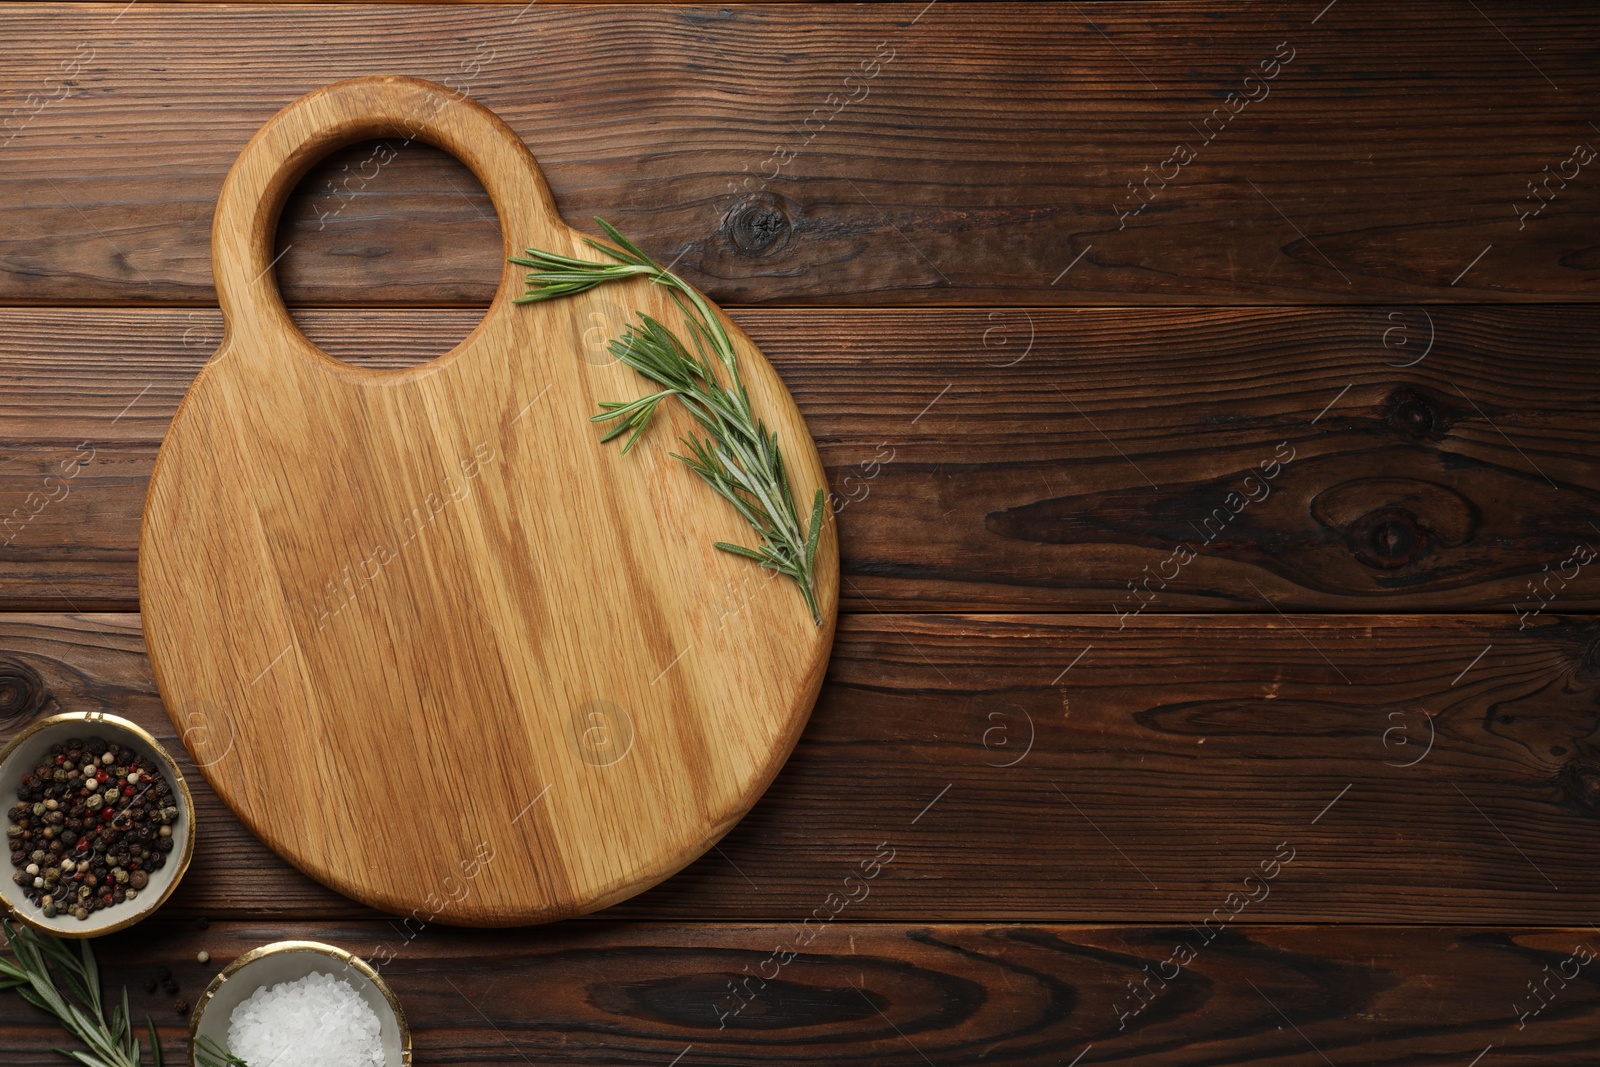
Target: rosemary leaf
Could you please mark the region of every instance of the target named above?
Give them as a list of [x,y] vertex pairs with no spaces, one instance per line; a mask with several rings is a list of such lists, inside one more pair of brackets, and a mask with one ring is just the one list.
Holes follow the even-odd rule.
[[194,1044],[195,1056],[201,1067],[250,1067],[245,1061],[234,1055],[210,1037],[202,1036]]
[[54,1051],[78,1062],[86,1067],[113,1067],[109,1062],[90,1055],[81,1051],[72,1051],[55,1048]]
[[[97,962],[88,939],[81,939],[77,942],[80,948],[81,964],[75,971],[81,978],[80,989],[92,1005],[96,1015],[102,1014],[101,1005],[101,990]],[[55,941],[56,946],[63,948],[62,957],[68,957],[64,947]]]
[[824,517],[824,492],[818,488],[807,525],[802,528],[777,438],[753,413],[732,341],[716,312],[691,286],[659,265],[606,221],[595,219],[610,244],[588,238],[585,243],[617,262],[591,261],[532,248],[510,262],[532,268],[526,276],[528,290],[518,303],[536,302],[576,294],[606,283],[641,277],[666,288],[684,320],[693,349],[659,320],[643,313],[607,344],[612,355],[661,389],[632,401],[604,401],[591,422],[616,422],[600,438],[605,443],[625,434],[624,455],[638,442],[663,400],[675,397],[706,435],[683,437],[684,453],[671,453],[732,506],[760,539],[755,549],[718,541],[714,547],[752,560],[795,581],[815,624],[822,622],[816,591],[815,560]]
[[805,554],[805,570],[810,571],[813,567],[821,526],[824,496],[820,486],[815,496],[813,509],[810,522],[810,533],[807,540]]

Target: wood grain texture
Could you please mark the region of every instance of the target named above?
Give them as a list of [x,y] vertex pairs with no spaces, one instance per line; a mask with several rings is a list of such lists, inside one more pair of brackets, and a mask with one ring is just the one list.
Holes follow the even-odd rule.
[[[1596,371],[1600,313],[1583,306],[1428,308],[1412,305],[1351,309],[1115,309],[741,310],[733,316],[777,366],[816,437],[839,515],[847,605],[854,610],[1059,610],[1270,611],[1265,598],[1285,610],[1582,611],[1600,609],[1600,567],[1575,565],[1574,552],[1600,547]],[[0,313],[0,553],[0,603],[12,608],[132,610],[138,511],[153,456],[179,398],[222,334],[215,310],[8,309]],[[465,338],[481,316],[472,311],[303,310],[297,320],[317,343],[363,367],[412,367]],[[1267,485],[1254,473],[1283,443],[1297,456]],[[1197,552],[1182,568],[1172,554],[1183,543]],[[1235,515],[1229,493],[1257,497]],[[737,604],[738,581],[720,597]],[[1128,590],[1153,575],[1149,593]]]
[[[848,904],[844,920],[1200,922],[1220,907],[1239,911],[1233,922],[1385,922],[1584,923],[1600,903],[1600,750],[1600,630],[1593,619],[1544,617],[1520,631],[1515,618],[1411,616],[1142,616],[1120,631],[1112,618],[1040,616],[845,616],[822,697],[787,766],[748,816],[714,850],[662,885],[604,913],[615,919],[803,922],[885,845],[896,854],[866,899]],[[106,707],[176,741],[153,688],[133,617],[19,615],[0,618],[0,672],[39,680],[0,689],[38,695],[41,709]],[[201,783],[196,789],[199,853],[167,910],[173,914],[283,921],[368,915],[275,860]],[[1263,901],[1239,908],[1245,881],[1285,845],[1296,853]],[[217,726],[199,715],[183,721],[190,736]]]
[[[462,343],[428,365],[400,370],[351,367],[316,348],[288,319],[271,273],[273,222],[297,175],[332,145],[371,135],[422,137],[462,157],[491,191],[503,215],[539,247],[582,257],[586,246],[557,217],[532,156],[493,114],[429,82],[391,77],[342,82],[297,100],[263,127],[231,171],[217,207],[214,252],[225,338],[188,390],[156,459],[138,547],[143,626],[160,693],[180,729],[200,714],[208,727],[183,739],[210,784],[259,838],[314,878],[356,899],[402,915],[427,904],[444,922],[515,926],[603,908],[662,880],[708,848],[750,808],[793,747],[823,679],[837,598],[837,549],[830,531],[817,550],[817,620],[790,582],[760,582],[732,627],[706,594],[757,568],[714,544],[750,538],[736,512],[685,469],[666,444],[698,430],[675,408],[632,455],[602,441],[588,419],[604,400],[642,392],[636,371],[585,359],[590,318],[674,317],[664,289],[641,278],[553,302],[518,307],[523,269],[507,262],[497,302]],[[810,502],[824,475],[799,413],[757,348],[731,324],[749,402],[782,444],[796,499]],[[493,855],[466,898],[453,887]]]
[[[105,980],[130,987],[130,1008],[158,1019],[170,1063],[183,1049],[171,994],[146,994],[143,981],[165,965],[189,996],[233,956],[279,934],[334,942],[376,963],[401,1000],[412,1027],[417,1063],[725,1066],[730,1063],[953,1066],[974,1063],[1059,1067],[1070,1062],[1195,1067],[1225,1064],[1307,1067],[1316,1064],[1467,1064],[1492,1044],[1488,1062],[1587,1067],[1600,1051],[1600,996],[1592,965],[1574,962],[1600,950],[1600,936],[1587,926],[1564,929],[1256,926],[1204,941],[1189,925],[1155,928],[836,923],[809,937],[791,923],[771,926],[572,923],[509,933],[414,931],[408,942],[388,923],[216,924],[206,930],[154,920],[100,943]],[[0,1042],[12,1067],[53,1067],[60,1038],[49,1022],[8,993],[0,1003]],[[1197,949],[1181,970],[1170,964],[1177,944]],[[1527,989],[1545,983],[1543,1012]],[[1142,982],[1149,1006],[1132,1012]],[[208,966],[194,962],[202,948],[213,956]]]
[[[438,912],[489,888],[510,854],[467,855],[411,916],[388,919],[295,871],[259,842],[193,770],[202,829],[194,869],[159,918],[99,945],[109,980],[162,1023],[169,1062],[181,1062],[183,1019],[142,983],[167,965],[190,1000],[236,952],[287,936],[327,939],[373,958],[406,1001],[423,1065],[1044,1064],[1580,1066],[1599,1060],[1595,967],[1564,978],[1580,947],[1595,951],[1600,800],[1600,623],[1600,568],[1578,560],[1600,542],[1596,439],[1600,192],[1594,182],[1600,17],[1591,5],[1206,3],[625,5],[135,4],[0,5],[0,427],[0,610],[134,610],[138,515],[159,441],[222,329],[206,250],[218,187],[245,140],[287,100],[341,76],[400,73],[448,81],[499,112],[545,162],[556,204],[582,230],[600,212],[720,301],[817,307],[734,312],[809,419],[838,512],[846,615],[815,714],[773,787],[715,848],[655,888],[587,919],[497,933],[442,928]],[[505,243],[527,241],[464,165],[432,147],[386,140],[340,148],[299,181],[269,254],[306,335],[359,369],[407,372],[467,338],[491,300]],[[145,723],[175,750],[238,742],[208,708],[163,711],[136,614],[0,615],[0,740],[50,709],[107,708]],[[57,1026],[0,993],[0,1061],[25,1067],[59,1063]],[[729,578],[702,608],[737,627],[760,588]],[[1265,58],[1293,50],[1263,98],[1240,104]],[[1264,499],[1231,508],[1263,481],[1280,441],[1293,450]],[[934,616],[933,610],[1096,613]]]
[[[1288,303],[1390,300],[1591,300],[1600,288],[1599,187],[1575,146],[1596,147],[1588,101],[1600,90],[1600,13],[1591,6],[1425,3],[1284,9],[1263,3],[969,4],[925,4],[574,7],[184,5],[180,23],[154,4],[119,13],[89,5],[7,5],[1,19],[14,56],[5,85],[10,115],[0,192],[0,302],[214,304],[205,248],[211,207],[227,167],[253,131],[289,99],[340,77],[401,72],[452,83],[496,110],[539,154],[565,217],[581,223],[602,212],[719,301],[812,303]],[[492,207],[459,165],[414,148],[388,163],[363,145],[313,171],[290,206],[280,244],[289,301],[320,304],[488,304],[501,248]],[[1282,46],[1288,60],[1269,83],[1247,82]]]

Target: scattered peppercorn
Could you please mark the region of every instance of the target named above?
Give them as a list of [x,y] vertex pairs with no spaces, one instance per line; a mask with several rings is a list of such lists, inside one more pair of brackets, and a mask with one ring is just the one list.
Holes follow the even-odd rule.
[[198,929],[203,931],[208,929],[210,924],[208,918],[201,916],[196,919],[195,924]]
[[210,960],[210,956],[208,952],[203,950],[197,953],[197,962],[201,964],[207,964]]
[[157,979],[152,977],[146,979],[145,986],[147,993],[154,994],[159,987],[159,983]]
[[83,922],[94,912],[134,899],[149,882],[149,871],[162,869],[174,845],[171,828],[178,815],[175,796],[162,771],[149,759],[126,748],[110,746],[97,737],[81,741],[75,738],[55,746],[21,779],[7,831],[15,882],[47,918],[70,914]]
[[175,1011],[179,1016],[187,1015],[189,1011],[189,1006],[186,1000],[180,999],[175,1002]]

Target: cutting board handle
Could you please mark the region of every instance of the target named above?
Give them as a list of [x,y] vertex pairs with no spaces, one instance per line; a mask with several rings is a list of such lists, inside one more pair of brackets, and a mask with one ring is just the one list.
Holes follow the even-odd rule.
[[[361,140],[380,139],[381,144],[361,167],[366,180],[414,140],[446,150],[466,164],[489,193],[505,235],[505,258],[515,253],[513,239],[542,247],[563,248],[570,240],[537,163],[518,135],[493,113],[459,92],[410,76],[360,77],[336,83],[294,100],[264,124],[239,155],[224,183],[215,212],[212,245],[213,272],[221,308],[229,330],[286,336],[298,348],[332,362],[295,327],[284,306],[273,274],[275,229],[281,209],[296,184],[316,162],[338,148]],[[484,322],[509,311],[522,271],[508,262]]]

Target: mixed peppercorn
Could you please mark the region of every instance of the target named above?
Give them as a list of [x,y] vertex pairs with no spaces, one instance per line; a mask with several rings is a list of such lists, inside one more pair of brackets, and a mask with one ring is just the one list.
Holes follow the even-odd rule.
[[148,884],[151,872],[163,868],[174,845],[173,830],[179,811],[169,783],[152,761],[128,748],[91,738],[57,744],[41,762],[22,777],[7,829],[15,882],[47,918],[70,914],[83,921],[93,912],[136,898]]

